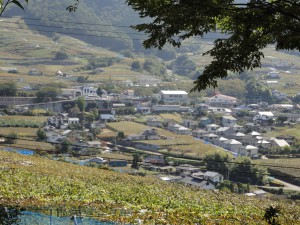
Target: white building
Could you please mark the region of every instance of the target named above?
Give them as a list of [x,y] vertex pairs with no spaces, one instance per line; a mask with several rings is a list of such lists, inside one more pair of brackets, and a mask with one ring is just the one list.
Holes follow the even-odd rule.
[[97,88],[90,86],[84,86],[80,89],[82,89],[82,95],[88,97],[94,97],[98,96],[97,93]]
[[79,118],[68,118],[68,124],[79,124]]
[[225,148],[235,153],[239,154],[239,151],[242,147],[243,146],[242,143],[234,139],[232,139],[224,142]]
[[290,145],[283,139],[281,139],[271,138],[271,145],[275,147],[283,148],[286,147],[290,147]]
[[241,155],[248,156],[250,157],[257,156],[258,152],[258,148],[254,146],[250,145],[248,145],[245,147],[245,151],[241,151]]
[[224,179],[223,175],[216,172],[207,171],[207,173],[206,171],[203,175],[203,178],[206,180],[210,180],[215,183],[219,183],[223,182],[223,177]]
[[220,127],[219,125],[215,124],[208,124],[210,125],[206,125],[206,130],[209,132],[213,132],[217,131]]
[[212,97],[210,98],[208,103],[212,106],[221,107],[231,107],[237,103],[237,99],[234,97],[229,96],[221,94],[222,93],[217,93]]
[[259,112],[254,116],[253,121],[256,122],[266,122],[274,120],[274,116],[275,117],[273,113],[271,112]]
[[75,98],[83,96],[86,97],[97,97],[97,88],[90,86],[81,86],[83,87],[67,88],[62,88],[62,97],[71,98]]
[[224,127],[234,127],[232,126],[236,125],[237,119],[232,116],[222,116],[222,120],[221,122]]
[[161,95],[161,99],[166,103],[176,103],[187,102],[189,100],[188,97],[188,93],[186,91],[174,90],[176,91],[171,90],[173,91],[166,90],[162,90],[160,93]]

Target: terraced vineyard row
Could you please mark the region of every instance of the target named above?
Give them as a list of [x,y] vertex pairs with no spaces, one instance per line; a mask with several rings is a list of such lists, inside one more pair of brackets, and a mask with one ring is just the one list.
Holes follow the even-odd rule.
[[[11,205],[18,205],[26,207],[57,207],[74,208],[78,207],[98,213],[102,213],[103,219],[125,223],[135,223],[138,218],[148,224],[264,224],[263,217],[264,210],[275,202],[251,198],[219,192],[206,191],[188,187],[178,184],[168,184],[153,178],[147,178],[117,173],[110,171],[80,166],[67,163],[53,161],[36,157],[22,156],[14,153],[0,152],[0,178],[1,182],[0,195],[0,204]],[[282,224],[299,224],[300,207],[294,205],[282,204],[282,213],[279,218]]]

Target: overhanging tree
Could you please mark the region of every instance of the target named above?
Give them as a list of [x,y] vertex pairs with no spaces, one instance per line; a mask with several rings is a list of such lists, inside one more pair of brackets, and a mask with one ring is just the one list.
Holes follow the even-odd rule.
[[144,41],[144,47],[149,48],[153,47],[161,49],[167,43],[180,47],[182,41],[190,37],[197,36],[203,37],[210,32],[219,32],[225,36],[215,40],[213,48],[203,55],[209,55],[213,58],[210,64],[206,66],[202,74],[194,82],[195,85],[193,91],[199,91],[209,87],[217,87],[217,79],[226,77],[229,71],[240,73],[246,70],[250,70],[261,66],[261,59],[263,56],[262,49],[271,44],[275,44],[277,50],[283,49],[290,50],[300,50],[300,0],[243,0],[238,1],[230,0],[125,0],[134,10],[138,11],[141,18],[152,17],[152,22],[140,24],[132,27],[135,29],[149,34],[148,39]]

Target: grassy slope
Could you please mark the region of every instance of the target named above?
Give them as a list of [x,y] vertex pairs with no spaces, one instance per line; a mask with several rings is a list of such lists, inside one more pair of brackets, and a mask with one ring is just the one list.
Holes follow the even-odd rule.
[[[264,224],[262,220],[263,210],[270,205],[276,203],[266,200],[259,200],[231,194],[200,190],[177,184],[170,184],[161,182],[156,179],[121,174],[95,168],[91,168],[34,157],[27,157],[12,153],[0,152],[0,176],[1,180],[0,199],[0,204],[12,205],[16,204],[27,207],[56,207],[60,206],[71,207],[82,207],[98,213],[102,212],[107,213],[104,219],[122,222],[135,222],[136,217],[144,220],[146,224],[192,224],[196,223],[207,224],[216,224],[218,220],[221,224]],[[291,218],[299,220],[300,208],[293,205],[283,205],[283,215],[280,216],[282,224],[292,224]],[[131,214],[121,215],[112,209],[124,209]]]

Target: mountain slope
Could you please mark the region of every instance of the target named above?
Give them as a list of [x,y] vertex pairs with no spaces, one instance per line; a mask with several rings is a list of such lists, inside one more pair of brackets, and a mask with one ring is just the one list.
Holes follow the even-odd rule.
[[[120,25],[120,21],[125,21],[126,17],[126,25],[130,24],[130,18],[134,11],[119,0],[104,2],[95,0],[87,1],[81,1],[80,6],[76,12],[70,13],[66,10],[67,6],[75,2],[71,0],[66,1],[54,0],[33,0],[26,6],[24,12],[20,11],[17,7],[12,7],[6,12],[5,16],[15,16],[17,15],[26,18],[26,22],[32,29],[40,31],[47,31],[48,36],[52,34],[48,31],[68,33],[71,36],[76,37],[91,44],[116,50],[124,49],[132,47],[132,41],[126,33],[123,28],[112,25],[116,23]],[[125,29],[128,31],[128,27]]]

